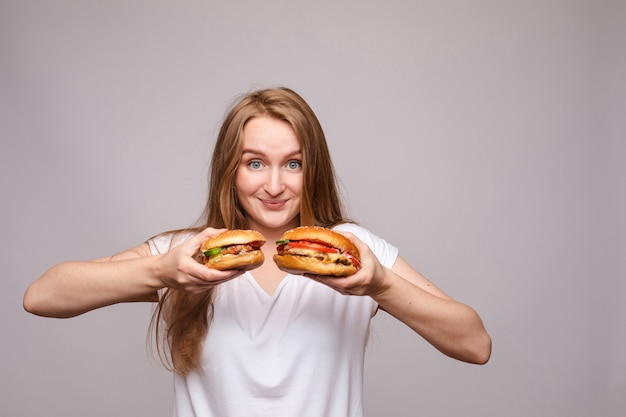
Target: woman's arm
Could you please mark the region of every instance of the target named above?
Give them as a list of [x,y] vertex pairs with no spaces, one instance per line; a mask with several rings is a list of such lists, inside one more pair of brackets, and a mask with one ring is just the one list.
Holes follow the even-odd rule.
[[384,277],[376,290],[370,294],[378,303],[380,307],[393,316],[405,323],[443,353],[456,359],[472,363],[483,364],[489,360],[491,353],[491,340],[479,316],[471,307],[454,300],[448,296],[410,266],[403,258],[399,257],[391,269],[383,268],[382,273]]
[[157,300],[157,291],[164,286],[157,278],[154,259],[150,255],[146,244],[105,259],[90,261],[73,261],[63,262],[53,266],[29,286],[24,297],[24,309],[34,314],[49,317],[66,318],[76,316],[91,310],[124,301]]
[[66,318],[76,316],[95,309],[122,302],[141,301],[158,301],[157,291],[168,286],[186,292],[200,292],[212,286],[236,276],[238,272],[212,270],[197,262],[192,258],[204,240],[218,232],[214,229],[207,229],[164,254],[152,255],[147,243],[110,257],[89,261],[75,261],[63,262],[52,267],[30,285],[25,293],[23,303],[25,310],[34,314],[49,317]]
[[352,276],[344,278],[312,277],[344,294],[371,296],[379,305],[384,310],[407,325],[443,353],[453,358],[471,363],[482,364],[487,362],[491,354],[491,339],[477,313],[470,307],[454,300],[434,285],[399,256],[391,269],[383,267],[366,244],[357,239],[354,235],[349,235],[362,254],[362,269]]

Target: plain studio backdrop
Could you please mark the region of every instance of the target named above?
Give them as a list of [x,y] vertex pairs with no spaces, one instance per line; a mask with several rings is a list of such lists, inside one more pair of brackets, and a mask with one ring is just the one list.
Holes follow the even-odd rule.
[[374,319],[366,360],[365,405],[367,417],[400,416],[622,416],[626,414],[625,202],[626,8],[623,1],[453,1],[392,0],[344,1],[57,1],[1,0],[0,5],[0,97],[2,253],[0,411],[1,416],[170,416],[172,397],[171,377],[145,350],[151,304],[116,305],[67,320],[37,318],[22,311],[22,295],[28,284],[52,265],[63,260],[96,258],[136,245],[158,232],[190,225],[200,213],[206,196],[207,163],[224,112],[238,95],[256,88],[283,85],[296,89],[313,106],[325,129],[350,216],[400,248],[402,256],[451,295],[477,309],[494,341],[491,361],[483,367],[447,359],[405,326],[381,312]]

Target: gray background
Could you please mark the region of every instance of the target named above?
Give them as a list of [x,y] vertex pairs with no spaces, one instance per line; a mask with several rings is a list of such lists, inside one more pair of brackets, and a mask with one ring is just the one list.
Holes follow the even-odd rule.
[[625,208],[626,9],[624,1],[451,1],[194,1],[49,1],[1,0],[0,5],[0,151],[3,285],[0,306],[1,333],[0,416],[169,416],[171,404],[171,376],[146,355],[146,331],[152,307],[144,304],[118,305],[69,320],[42,319],[22,312],[21,299],[26,286],[49,266],[65,259],[91,259],[137,244],[157,232],[187,225],[196,220],[205,199],[207,162],[220,119],[236,95],[258,87],[286,85],[299,91],[311,104],[325,128],[351,216],[398,246],[412,264],[453,296],[477,308],[494,340],[491,362],[483,367],[456,362],[441,355],[401,324],[381,313],[375,318],[366,363],[366,416],[622,416],[626,414],[625,249]]

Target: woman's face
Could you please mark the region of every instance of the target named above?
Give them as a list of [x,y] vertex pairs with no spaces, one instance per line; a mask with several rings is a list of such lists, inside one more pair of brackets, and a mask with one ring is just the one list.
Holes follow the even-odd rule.
[[251,229],[276,229],[280,231],[297,226],[301,200],[302,186],[302,151],[294,130],[287,122],[269,117],[259,117],[247,122],[242,132],[242,151],[241,160],[236,172],[235,184],[238,198],[247,216]]

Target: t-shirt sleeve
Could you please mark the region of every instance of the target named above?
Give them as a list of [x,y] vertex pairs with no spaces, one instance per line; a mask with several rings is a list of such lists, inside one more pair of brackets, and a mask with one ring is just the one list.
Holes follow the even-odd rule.
[[168,251],[184,242],[193,236],[193,233],[189,232],[184,233],[165,233],[152,238],[147,241],[152,255],[162,254],[168,252]]
[[367,229],[359,225],[351,223],[346,223],[335,226],[333,230],[344,231],[352,233],[369,246],[372,251],[384,267],[391,268],[397,259],[399,252],[397,248],[380,237],[371,232]]

